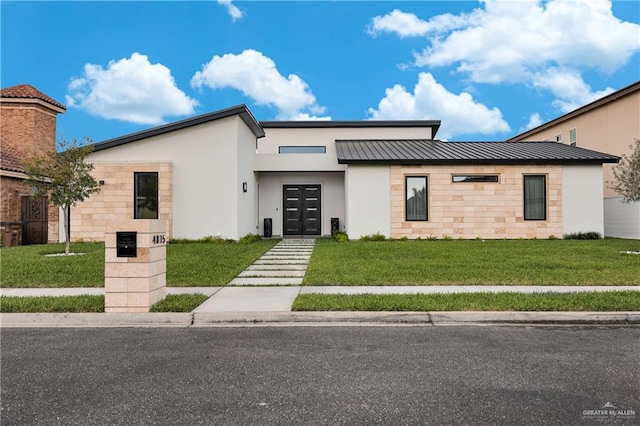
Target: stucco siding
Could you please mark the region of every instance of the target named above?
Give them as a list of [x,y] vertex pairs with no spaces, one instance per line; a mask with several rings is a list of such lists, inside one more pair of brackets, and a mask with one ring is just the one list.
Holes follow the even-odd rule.
[[[253,168],[253,162],[256,149],[256,138],[252,131],[244,125],[242,121],[238,119],[238,133],[237,160],[238,174],[237,181],[234,188],[237,191],[238,197],[237,235],[233,238],[238,239],[248,234],[254,234],[258,232],[256,211],[257,209],[257,192],[256,177]],[[244,192],[243,186],[246,181],[247,191]]]
[[563,204],[562,208],[563,222],[563,233],[586,232],[594,231],[604,235],[604,211],[602,187],[602,168],[599,164],[589,166],[563,166]]
[[346,231],[350,238],[356,239],[366,235],[370,235],[378,233],[387,237],[391,236],[391,219],[390,208],[391,204],[390,185],[390,166],[349,166],[346,176],[346,192],[347,200]]
[[[454,238],[547,238],[552,235],[560,237],[563,231],[562,216],[562,166],[391,166],[391,237],[396,238],[406,237],[411,239],[432,237],[439,238],[449,237]],[[524,220],[523,179],[524,174],[540,174],[546,176],[546,193],[547,203],[546,220]],[[428,221],[405,221],[405,176],[427,176]],[[499,183],[452,183],[452,174],[499,174]]]
[[259,232],[262,236],[264,231],[263,226],[264,218],[272,218],[272,235],[281,237],[283,218],[282,214],[283,202],[283,185],[310,185],[317,184],[321,185],[321,211],[322,235],[331,235],[331,218],[336,217],[340,219],[340,227],[344,230],[345,210],[345,198],[344,173],[324,172],[326,173],[258,173],[259,187],[259,206],[258,210],[259,224]]
[[238,129],[240,118],[233,116],[196,126],[187,128],[95,152],[89,156],[88,161],[97,162],[126,162],[132,159],[143,160],[147,162],[170,161],[173,165],[173,209],[172,214],[173,238],[199,238],[209,235],[231,238],[238,238],[238,198],[240,191],[238,180]]
[[622,197],[613,197],[604,199],[604,234],[607,236],[631,239],[640,239],[640,202],[630,203],[622,203]]

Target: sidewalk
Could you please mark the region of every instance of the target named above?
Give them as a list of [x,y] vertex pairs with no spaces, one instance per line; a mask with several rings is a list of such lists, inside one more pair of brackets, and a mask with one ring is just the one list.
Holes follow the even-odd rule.
[[[432,326],[443,325],[589,325],[597,324],[614,325],[640,325],[640,312],[291,312],[291,306],[298,294],[322,293],[331,294],[414,294],[493,292],[506,292],[511,291],[525,293],[550,292],[621,291],[627,290],[640,291],[640,286],[617,287],[535,286],[334,286],[311,287],[291,286],[268,287],[193,287],[167,288],[167,294],[203,293],[211,297],[191,313],[114,313],[0,314],[0,327],[181,327],[204,326],[243,326],[360,325]],[[0,291],[1,296],[54,296],[87,294],[100,295],[105,293],[103,288],[14,289],[3,287]]]

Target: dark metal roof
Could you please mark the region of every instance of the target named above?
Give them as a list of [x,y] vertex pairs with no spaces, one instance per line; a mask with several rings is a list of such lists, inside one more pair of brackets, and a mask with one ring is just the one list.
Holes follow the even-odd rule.
[[336,140],[338,164],[429,164],[433,165],[452,164],[555,164],[588,163],[592,164],[617,163],[620,157],[554,142],[444,142],[436,140]]
[[205,114],[149,129],[97,143],[94,146],[94,151],[98,151],[163,134],[215,120],[232,116],[237,114],[243,120],[252,131],[257,138],[265,137],[265,132],[249,110],[246,105],[242,104],[237,106]]
[[308,121],[261,121],[260,123],[263,128],[376,128],[389,127],[393,128],[408,127],[430,127],[432,130],[432,137],[435,136],[441,124],[441,120],[372,120],[350,121],[310,120]]

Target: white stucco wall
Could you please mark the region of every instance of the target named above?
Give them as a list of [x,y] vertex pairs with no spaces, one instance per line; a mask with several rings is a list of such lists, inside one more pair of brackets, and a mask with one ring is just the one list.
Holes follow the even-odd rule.
[[346,231],[350,238],[356,239],[362,236],[378,233],[389,237],[391,233],[390,198],[390,166],[356,166],[350,165],[347,170],[346,179],[346,194],[347,200],[346,213]]
[[[237,177],[236,186],[238,197],[237,224],[238,235],[233,239],[240,238],[248,234],[254,234],[258,232],[256,211],[257,209],[257,186],[256,175],[253,169],[253,162],[256,149],[256,138],[252,131],[241,120],[237,120],[238,130],[237,163]],[[243,192],[242,186],[245,181],[247,184],[247,192]]]
[[264,218],[272,218],[272,236],[282,236],[282,227],[283,185],[296,185],[317,184],[321,185],[321,209],[322,235],[331,235],[331,218],[336,217],[340,219],[340,227],[344,230],[345,212],[344,172],[319,172],[317,173],[259,173],[258,177],[259,183],[259,205],[258,209],[259,225],[259,234],[263,236],[263,228]]
[[[235,239],[239,237],[238,220],[239,203],[238,198],[241,192],[239,181],[238,158],[240,150],[238,146],[238,129],[244,126],[238,115],[167,133],[100,151],[95,152],[89,156],[88,161],[116,162],[169,161],[173,162],[173,238],[199,238],[209,235]],[[255,149],[255,137],[250,144]],[[251,168],[250,157],[246,161]],[[246,141],[246,134],[240,138]],[[243,178],[247,174],[243,170]]]
[[613,197],[604,199],[604,232],[606,236],[631,239],[640,239],[640,202],[630,203],[622,203],[622,197]]
[[594,231],[604,235],[604,209],[602,184],[603,174],[601,165],[564,165],[562,171],[563,175],[562,198],[563,233],[584,232]]

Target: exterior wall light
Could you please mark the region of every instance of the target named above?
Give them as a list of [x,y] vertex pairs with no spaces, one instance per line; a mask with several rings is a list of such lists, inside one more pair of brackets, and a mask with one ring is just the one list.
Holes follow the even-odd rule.
[[243,192],[246,193],[248,189],[247,184],[247,182],[243,182],[242,187]]

